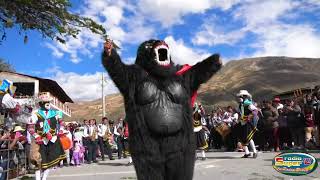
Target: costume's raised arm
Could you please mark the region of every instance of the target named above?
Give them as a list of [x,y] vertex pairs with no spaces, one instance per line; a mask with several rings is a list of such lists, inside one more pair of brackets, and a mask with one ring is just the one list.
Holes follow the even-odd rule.
[[215,54],[198,63],[193,66],[192,67],[188,73],[190,73],[190,78],[191,82],[190,86],[192,91],[196,91],[202,83],[204,83],[210,79],[215,73],[221,69],[222,65],[219,54]]
[[106,45],[105,44],[105,49],[103,53],[102,54],[102,63],[105,68],[116,85],[121,93],[123,94],[127,94],[128,92],[129,86],[129,81],[128,77],[129,71],[128,65],[126,65],[122,62],[120,57],[116,51],[116,50],[111,47],[111,49],[107,49]]

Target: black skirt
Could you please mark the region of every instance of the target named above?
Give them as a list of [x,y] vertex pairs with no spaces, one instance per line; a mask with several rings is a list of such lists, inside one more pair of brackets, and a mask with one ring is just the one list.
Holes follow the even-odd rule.
[[42,161],[41,162],[41,169],[47,169],[55,166],[59,164],[61,160],[67,159],[66,158],[66,156],[60,141],[59,136],[55,142],[56,143],[52,143],[50,140],[47,145],[43,144],[40,145],[40,152]]
[[257,128],[252,125],[253,124],[247,123],[243,125],[240,124],[238,127],[239,128],[237,132],[238,132],[238,136],[239,140],[243,146],[247,146],[249,143],[251,139],[253,139],[255,132],[256,134]]
[[208,146],[207,142],[205,138],[205,132],[202,128],[199,132],[195,132],[196,139],[197,143],[197,148],[203,150],[208,148]]

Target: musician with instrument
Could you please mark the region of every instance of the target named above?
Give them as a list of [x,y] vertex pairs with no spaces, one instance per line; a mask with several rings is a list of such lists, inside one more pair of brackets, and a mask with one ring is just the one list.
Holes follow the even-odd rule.
[[124,137],[124,133],[123,120],[124,119],[120,118],[119,119],[116,125],[115,124],[114,135],[115,141],[117,145],[118,149],[118,159],[121,159],[122,157],[124,147],[123,146],[122,142]]
[[239,134],[238,138],[239,138],[245,152],[245,154],[242,158],[247,158],[251,155],[248,148],[249,144],[253,151],[253,158],[257,158],[257,151],[254,144],[253,137],[257,129],[255,125],[257,121],[258,117],[258,109],[253,103],[251,94],[246,90],[240,90],[240,91],[237,95],[239,102],[240,117]]
[[98,144],[100,149],[102,160],[103,162],[105,159],[105,152],[106,152],[110,160],[114,160],[114,158],[112,156],[112,151],[110,147],[105,145],[107,141],[109,141],[111,135],[112,137],[108,123],[108,118],[103,116],[101,124],[98,125]]
[[94,119],[90,119],[89,124],[88,131],[89,129],[89,139],[87,143],[88,149],[88,164],[91,164],[91,162],[97,163],[98,161],[96,159],[96,153],[98,138],[98,127],[96,125],[96,120]]
[[220,140],[219,138],[221,144],[224,143],[224,144],[227,149],[227,151],[233,151],[235,148],[237,143],[236,141],[237,137],[234,136],[234,132],[232,130],[237,122],[238,120],[238,113],[234,112],[233,108],[230,106],[229,105],[226,109],[226,110],[221,117],[221,119],[220,123],[215,126],[215,131],[218,132],[219,135],[216,134],[216,136],[221,136]]
[[117,142],[117,140],[120,135],[118,131],[114,121],[113,120],[109,120],[109,124],[110,132],[109,130],[110,135],[108,141],[109,146],[113,152],[113,150],[114,150],[118,152],[118,159],[119,157],[119,148]]
[[84,158],[87,162],[88,160],[88,146],[90,139],[89,135],[90,135],[89,131],[90,123],[89,125],[89,120],[85,119],[84,121],[83,119],[83,125],[84,123],[83,127],[84,127],[82,139],[83,146],[85,147]]

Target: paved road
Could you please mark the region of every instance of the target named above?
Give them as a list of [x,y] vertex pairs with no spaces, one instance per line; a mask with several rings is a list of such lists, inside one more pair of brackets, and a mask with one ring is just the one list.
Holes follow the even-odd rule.
[[[303,180],[316,179],[320,180],[320,167],[318,167],[316,171],[306,176],[300,177],[287,176],[279,173],[274,170],[271,165],[271,161],[276,154],[274,153],[259,153],[258,159],[245,159],[239,158],[244,154],[235,152],[211,152],[207,154],[208,159],[204,161],[197,160],[195,168],[194,179],[197,180],[214,180],[212,179],[221,180],[253,180],[257,179],[270,180]],[[122,160],[106,161],[97,164],[85,165],[78,167],[67,167],[56,169],[50,173],[49,180],[62,180],[60,179],[69,180],[115,180],[136,179],[135,172],[133,166],[126,166],[128,159],[120,159]],[[312,154],[318,159],[320,158],[320,153],[316,154]]]

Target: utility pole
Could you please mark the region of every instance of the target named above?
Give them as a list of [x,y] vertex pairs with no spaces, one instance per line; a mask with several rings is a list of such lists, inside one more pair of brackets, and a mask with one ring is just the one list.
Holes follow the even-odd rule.
[[102,116],[105,117],[106,115],[106,109],[105,105],[106,105],[104,93],[104,81],[105,83],[104,74],[102,71],[102,84],[101,82],[102,88],[102,109],[103,111]]

